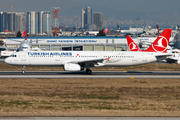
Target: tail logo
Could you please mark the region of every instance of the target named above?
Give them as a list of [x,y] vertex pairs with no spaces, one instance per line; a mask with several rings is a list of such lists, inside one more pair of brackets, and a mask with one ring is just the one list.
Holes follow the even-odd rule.
[[167,49],[168,43],[168,41],[165,37],[161,36],[160,36],[158,41],[157,39],[157,43],[156,41],[152,46],[153,49],[157,52],[163,52]]
[[138,50],[138,49],[135,44],[134,42],[131,42],[129,45],[130,50],[133,51],[131,50],[136,51]]

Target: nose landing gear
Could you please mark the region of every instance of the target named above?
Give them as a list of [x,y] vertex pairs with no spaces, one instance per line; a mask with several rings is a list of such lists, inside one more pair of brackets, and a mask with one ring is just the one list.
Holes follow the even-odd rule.
[[22,73],[25,74],[26,72],[25,68],[27,67],[25,66],[23,66],[23,68]]

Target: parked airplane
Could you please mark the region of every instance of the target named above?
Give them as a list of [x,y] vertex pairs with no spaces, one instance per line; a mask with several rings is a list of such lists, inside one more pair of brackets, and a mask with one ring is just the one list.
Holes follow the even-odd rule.
[[108,33],[108,27],[102,32],[104,33]]
[[[19,40],[15,40],[13,41],[21,42],[20,46],[18,47],[20,48],[12,48],[8,47],[0,46],[0,48],[8,49],[18,51],[16,52],[21,51],[31,51],[29,50],[35,51],[39,51],[47,49],[48,49],[52,48],[50,49],[56,48],[60,48],[61,46],[54,47],[50,47],[42,48],[40,49],[36,47],[37,48],[31,48],[31,44],[27,39],[27,33],[25,30],[22,35],[22,37],[26,37],[25,38],[22,42]],[[70,47],[68,46],[62,46],[65,47]]]
[[[86,35],[91,35],[98,36],[96,35],[100,32],[98,31],[87,31],[83,33]],[[108,27],[102,32],[104,33],[108,33]]]
[[[154,45],[155,46],[162,48],[165,48],[165,46],[167,42],[168,40],[169,42],[170,37],[171,36],[167,34],[168,32],[166,28],[160,35],[149,48],[145,50],[141,50],[138,46],[132,39],[130,36],[126,36],[128,44],[130,51],[134,51],[149,52],[153,52],[152,49]],[[175,51],[173,56],[169,56],[166,60],[168,63],[172,63],[175,62],[179,64],[180,64],[180,53],[177,53]],[[166,50],[161,51],[164,53],[169,52],[167,53],[172,53],[173,51],[169,45],[168,47],[167,45]],[[153,51],[156,52],[158,51]]]
[[[179,25],[176,25],[176,30],[172,30],[171,35],[173,38],[178,32],[179,34],[180,29],[179,31]],[[156,25],[157,29],[157,32],[154,34],[159,36],[159,34],[163,32],[164,29],[160,29],[159,25]]]
[[119,31],[125,35],[123,36],[130,35],[137,35],[138,33],[138,36],[142,34],[146,33],[147,29],[147,24],[146,26],[143,30],[139,30],[139,27],[137,31],[137,29],[131,29],[131,28],[128,30],[121,30]]
[[0,48],[11,49],[9,50],[23,51],[27,51],[31,50],[30,46],[32,45],[30,43],[27,39],[27,34],[25,30],[22,35],[24,38],[25,36],[25,40],[21,41],[23,42],[16,40],[14,40],[22,43],[20,44],[19,48],[12,48],[8,47],[0,46]]
[[[162,51],[166,51],[169,40],[163,38],[162,42],[163,46],[157,46],[160,44],[158,44],[152,48],[151,52],[139,52],[119,51],[73,51],[69,52],[63,51],[23,51],[17,52],[13,54],[9,57],[5,59],[6,64],[24,66],[23,69],[23,73],[25,73],[25,66],[63,66],[64,70],[67,71],[79,71],[84,70],[85,67],[86,69],[86,73],[90,74],[93,72],[89,69],[92,67],[111,66],[128,66],[139,65],[157,61],[164,59],[167,57],[173,55],[170,53],[162,53]],[[169,35],[171,31],[169,28],[167,34]]]
[[[170,38],[171,34],[171,32],[169,32],[170,30],[173,31],[170,29],[165,29],[161,34],[153,43],[149,48],[145,50],[141,50],[137,45],[132,39],[130,36],[126,36],[128,44],[130,51],[139,51],[150,52],[154,52],[158,51],[158,52],[160,51],[166,53],[167,49],[167,42],[169,43]],[[158,46],[158,50],[154,50],[155,45],[157,48]]]

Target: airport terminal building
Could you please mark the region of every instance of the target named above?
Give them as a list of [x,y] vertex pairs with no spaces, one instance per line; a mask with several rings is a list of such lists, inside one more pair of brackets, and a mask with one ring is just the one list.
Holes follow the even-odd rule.
[[[48,50],[55,51],[120,51],[124,50],[127,51],[129,50],[129,46],[128,48],[126,37],[122,37],[102,36],[61,36],[59,37],[29,37],[26,39],[30,42],[32,50],[39,50],[50,51]],[[3,39],[4,41],[5,47],[14,48],[19,48],[20,45],[24,38],[6,38],[8,39]],[[138,44],[142,42],[151,42],[151,43],[157,38],[155,37],[137,37],[139,38],[132,37],[136,44]],[[4,51],[1,51],[1,56],[7,56],[11,55],[14,51],[8,49]],[[173,41],[174,39],[175,38],[170,38],[170,41]]]
[[[69,37],[29,37],[27,38],[30,43],[32,48],[40,48],[38,49],[45,48],[49,48],[45,51],[50,50],[55,51],[59,50],[72,51],[72,50],[79,51],[114,51],[128,50],[127,41],[125,37],[110,37],[106,36],[101,37],[91,36],[80,36],[76,37],[72,36],[67,36]],[[8,38],[4,40],[6,48],[7,47],[11,47],[18,48],[22,40],[23,42],[24,38]],[[133,40],[137,43],[138,43],[138,39],[137,38],[133,38]]]

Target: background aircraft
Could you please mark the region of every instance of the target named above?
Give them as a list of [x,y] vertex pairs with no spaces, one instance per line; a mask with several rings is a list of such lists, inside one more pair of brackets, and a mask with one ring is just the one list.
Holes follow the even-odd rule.
[[13,48],[2,46],[0,46],[0,48],[8,49],[18,51],[25,51],[34,50],[36,49],[31,49],[31,45],[29,41],[27,39],[27,33],[25,30],[22,35],[22,36],[26,38],[22,41],[16,40],[13,41],[21,42],[20,46],[18,47],[20,48]]
[[[39,51],[47,49],[60,48],[62,47],[60,46],[55,47],[51,47],[41,48],[41,49],[37,47],[35,48],[31,48],[31,44],[27,39],[27,33],[25,30],[22,35],[22,37],[26,37],[25,38],[23,41],[17,40],[12,40],[14,41],[21,42],[20,46],[18,47],[20,48],[13,48],[2,46],[0,46],[0,48],[13,50],[18,51],[31,51],[29,50],[34,51]],[[62,46],[65,47],[70,47],[68,46]],[[35,42],[37,41],[33,41],[31,42]]]
[[[166,38],[165,35],[167,34],[166,29],[160,34],[160,35],[153,43],[149,48],[145,50],[141,50],[138,45],[134,42],[130,36],[126,36],[128,44],[130,51],[134,51],[149,52],[153,52],[153,51],[152,51],[153,46],[158,46],[160,48],[165,48],[164,44],[167,44],[162,42],[164,38],[163,38],[164,36],[167,40],[171,39],[168,37],[170,36],[166,36]],[[177,50],[171,50],[173,49],[169,46],[167,46],[167,49],[161,52],[167,53],[166,52],[170,53],[174,53],[174,54],[173,56],[169,56],[166,60],[166,62],[171,63],[177,62],[175,63],[180,64],[180,53],[177,52]],[[158,51],[154,51],[155,52],[156,52]]]
[[[97,36],[99,32],[100,31],[87,31],[83,33],[85,34],[83,35],[92,35]],[[106,34],[107,32],[108,34],[108,27],[102,32]]]
[[131,26],[129,30],[121,30],[119,31],[125,35],[123,36],[130,35],[137,35],[138,33],[138,36],[142,34],[146,33],[147,29],[147,24],[146,27],[142,30],[138,28],[138,31],[137,28],[131,28]]

